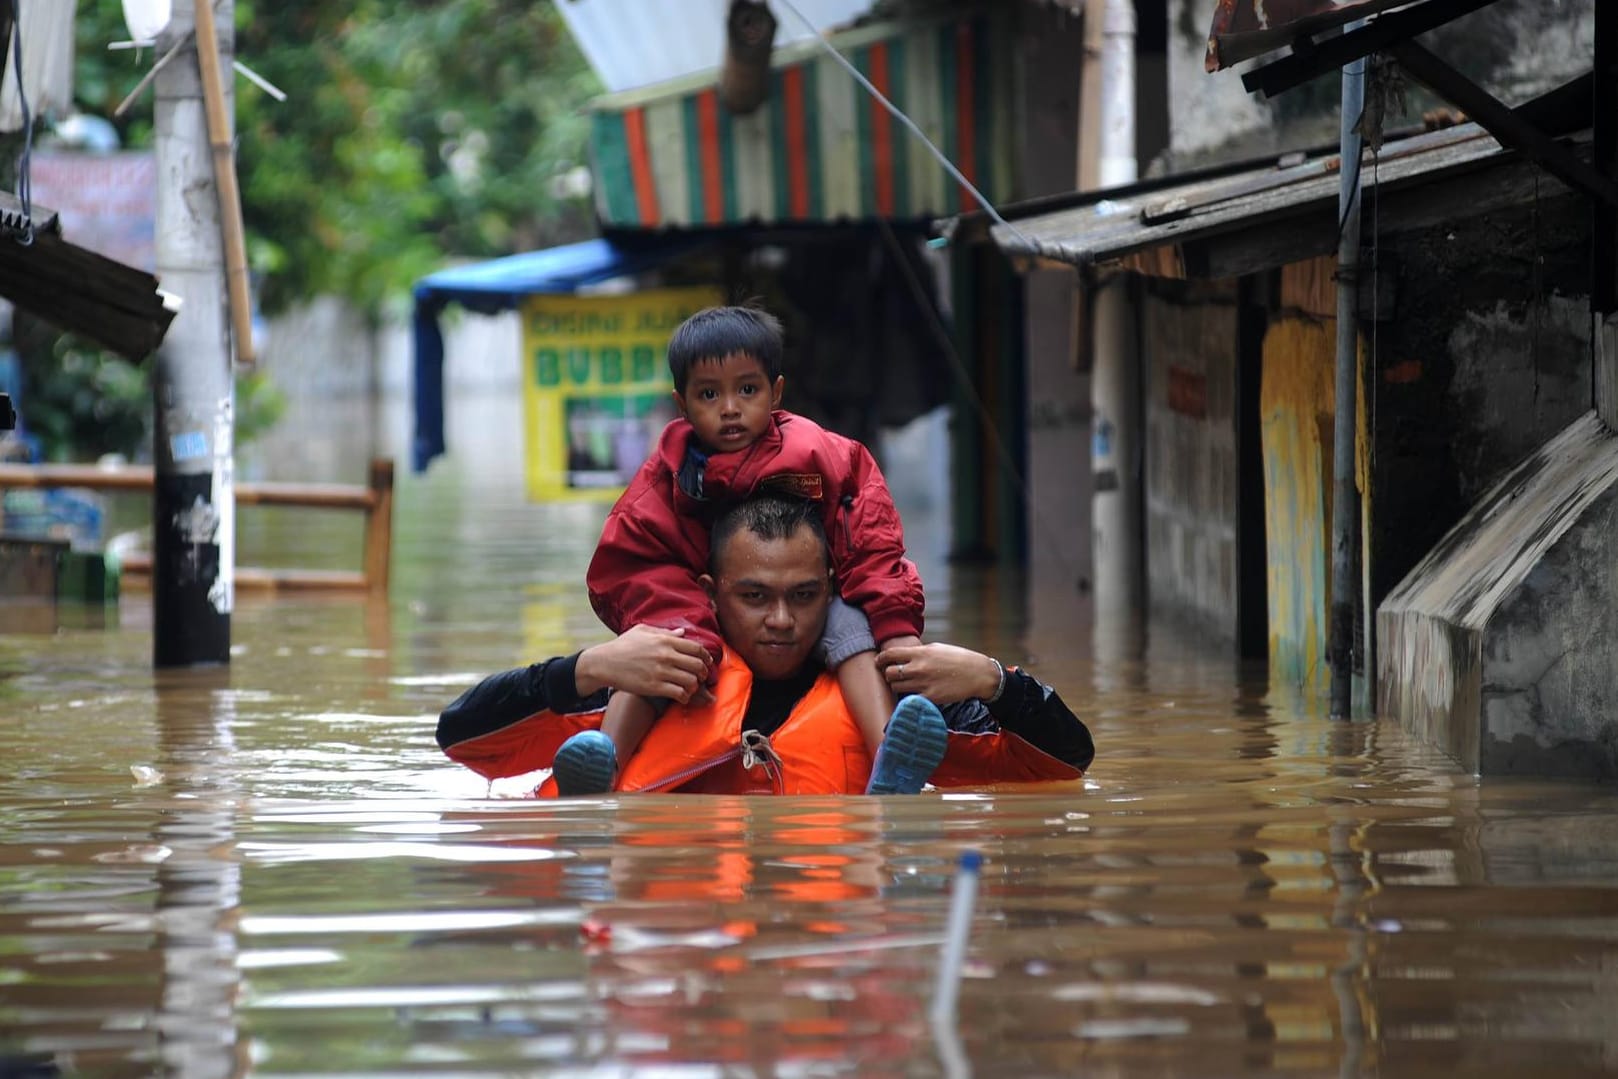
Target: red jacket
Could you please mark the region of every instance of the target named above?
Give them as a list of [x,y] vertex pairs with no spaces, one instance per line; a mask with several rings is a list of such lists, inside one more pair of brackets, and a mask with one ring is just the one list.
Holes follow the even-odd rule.
[[791,413],[777,410],[765,435],[744,450],[710,456],[704,473],[704,500],[696,500],[680,489],[677,478],[694,430],[681,418],[666,425],[657,447],[610,512],[586,577],[590,600],[600,619],[616,634],[640,623],[670,629],[683,627],[708,649],[716,665],[723,651],[717,620],[697,577],[707,570],[710,526],[722,510],[756,493],[775,490],[812,498],[821,504],[839,590],[844,601],[864,611],[877,643],[908,634],[919,636],[923,627],[924,592],[916,566],[905,557],[902,524],[880,469],[865,446]]

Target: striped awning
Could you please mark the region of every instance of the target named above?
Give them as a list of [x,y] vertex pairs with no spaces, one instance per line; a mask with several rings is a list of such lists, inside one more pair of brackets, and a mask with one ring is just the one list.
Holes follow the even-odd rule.
[[[967,193],[914,137],[814,42],[776,49],[769,101],[748,116],[734,116],[719,103],[716,72],[598,99],[593,108],[592,148],[598,213],[607,227],[650,228],[934,218],[976,208]],[[982,13],[952,21],[868,26],[833,36],[833,43],[993,201],[1017,198],[1010,153],[1012,44],[1006,17]]]

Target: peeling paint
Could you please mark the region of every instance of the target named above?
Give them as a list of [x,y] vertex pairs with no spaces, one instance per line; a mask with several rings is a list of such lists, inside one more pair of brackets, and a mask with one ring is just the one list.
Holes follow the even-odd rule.
[[1335,352],[1335,330],[1328,322],[1286,317],[1268,327],[1263,346],[1263,373],[1260,397],[1262,446],[1265,475],[1265,513],[1268,560],[1268,615],[1271,675],[1299,685],[1325,678],[1325,621],[1330,589],[1329,546],[1329,478],[1332,473],[1331,417],[1334,411],[1333,357]]

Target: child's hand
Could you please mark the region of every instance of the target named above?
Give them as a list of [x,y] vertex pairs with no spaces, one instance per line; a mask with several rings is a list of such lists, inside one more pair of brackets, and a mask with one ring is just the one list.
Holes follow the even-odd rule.
[[668,630],[637,624],[615,639],[587,649],[581,654],[575,669],[575,682],[578,693],[585,697],[605,686],[649,698],[664,698],[684,703],[689,701],[706,683],[709,664],[706,650],[700,643],[685,638],[683,629]]

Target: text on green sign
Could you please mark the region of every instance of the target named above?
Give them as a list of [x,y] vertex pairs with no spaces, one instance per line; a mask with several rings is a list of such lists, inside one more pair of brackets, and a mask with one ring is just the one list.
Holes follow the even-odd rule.
[[593,349],[575,347],[566,349],[538,348],[534,350],[534,380],[539,387],[636,384],[656,381],[660,374],[658,351],[646,344],[631,347],[627,359],[621,347],[609,346]]

